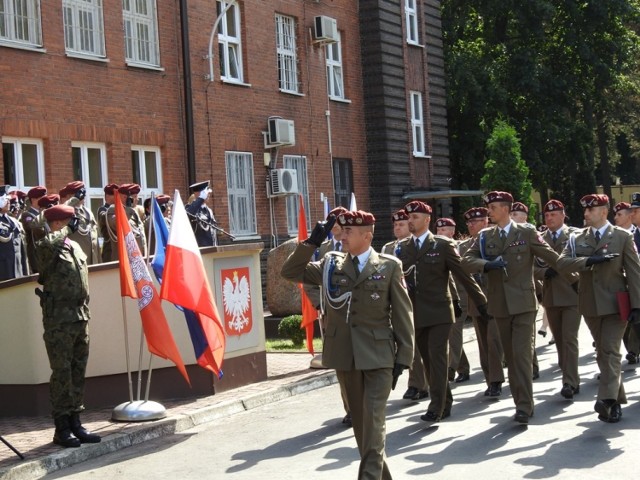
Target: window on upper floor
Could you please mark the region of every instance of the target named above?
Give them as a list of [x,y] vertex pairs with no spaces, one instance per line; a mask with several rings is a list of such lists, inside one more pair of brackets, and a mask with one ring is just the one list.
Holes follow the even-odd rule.
[[279,88],[281,91],[291,93],[299,93],[298,74],[295,27],[295,18],[277,14],[275,16],[276,34],[277,68],[278,72]]
[[328,86],[328,94],[330,98],[343,100],[345,97],[344,91],[343,72],[341,45],[341,36],[339,33],[337,42],[328,44],[325,48],[326,56],[327,82]]
[[[307,181],[307,160],[305,156],[289,155],[283,155],[283,162],[284,168],[297,170],[297,177],[298,191],[303,197],[307,223],[306,228],[309,229],[311,216],[309,206],[309,197]],[[297,235],[298,231],[299,199],[299,195],[287,195],[286,200],[287,230],[289,235]]]
[[131,146],[131,153],[133,182],[139,184],[141,188],[139,195],[141,201],[150,197],[152,192],[157,195],[162,193],[162,172],[160,150],[158,147],[141,146]]
[[42,47],[42,41],[40,5],[39,0],[0,0],[0,44],[9,44],[16,43],[36,47]]
[[104,202],[104,192],[103,188],[107,183],[107,170],[106,149],[104,144],[100,143],[76,142],[72,142],[72,156],[73,180],[78,181],[83,181],[87,192],[85,199],[85,204],[97,217],[97,210]]
[[40,185],[44,185],[44,167],[43,144],[41,140],[37,139],[2,137],[2,149],[4,173],[4,184],[15,186],[20,190],[27,191],[32,187]]
[[104,57],[105,53],[104,28],[102,0],[63,0],[63,12],[65,47],[67,53]]
[[255,199],[254,194],[253,163],[253,157],[251,153],[243,152],[226,152],[225,156],[226,166],[227,191],[229,206],[229,217],[230,233],[237,236],[248,236],[257,234]]
[[123,15],[125,47],[125,54],[127,62],[141,65],[160,66],[159,51],[157,13],[156,0],[123,0]]
[[413,156],[425,156],[426,154],[424,130],[423,104],[422,97],[422,93],[413,91],[410,94],[411,120],[413,143]]
[[333,165],[334,188],[335,194],[335,206],[344,206],[345,208],[349,208],[351,201],[351,194],[353,191],[352,161],[348,159],[333,158]]
[[419,45],[418,19],[417,4],[417,0],[405,0],[405,13],[406,35],[407,35],[406,39],[407,43]]
[[[230,6],[221,19],[218,26],[218,39],[219,51],[220,73],[222,80],[237,83],[244,83],[242,57],[241,32],[240,10],[237,3]],[[228,6],[229,2],[223,1],[217,1],[217,15],[219,16]]]

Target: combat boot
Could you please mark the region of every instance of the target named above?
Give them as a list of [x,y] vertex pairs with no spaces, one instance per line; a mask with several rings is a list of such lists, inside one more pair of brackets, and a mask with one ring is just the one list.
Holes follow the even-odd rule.
[[99,435],[88,432],[81,424],[80,418],[78,413],[74,413],[70,415],[70,427],[71,431],[76,438],[82,443],[101,443],[101,438]]
[[80,447],[81,443],[79,439],[74,437],[71,432],[71,429],[69,421],[69,416],[64,415],[54,419],[55,427],[56,427],[53,439],[53,443],[61,446],[67,448],[74,447]]

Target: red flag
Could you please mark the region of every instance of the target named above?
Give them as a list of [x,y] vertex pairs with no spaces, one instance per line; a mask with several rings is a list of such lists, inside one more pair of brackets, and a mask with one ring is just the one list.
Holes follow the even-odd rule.
[[[301,293],[302,307],[302,317],[301,328],[306,328],[306,342],[308,351],[314,355],[313,341],[314,327],[314,323],[317,318],[317,311],[305,292],[302,284],[298,284]],[[303,196],[300,193],[299,198],[298,238],[300,243],[308,238]]]
[[116,195],[115,208],[119,255],[121,295],[138,299],[138,306],[149,352],[158,356],[172,361],[189,384],[191,383],[163,311],[159,297],[133,234],[119,195]]

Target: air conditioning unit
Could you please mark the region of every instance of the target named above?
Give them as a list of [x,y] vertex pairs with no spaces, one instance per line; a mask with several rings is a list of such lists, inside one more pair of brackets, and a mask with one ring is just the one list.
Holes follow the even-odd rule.
[[291,146],[295,145],[295,126],[293,120],[288,120],[277,117],[270,117],[268,120],[268,131],[265,136],[265,148],[286,145]]
[[297,173],[296,169],[273,169],[270,172],[271,196],[277,196],[294,194],[298,194]]
[[336,43],[339,39],[339,35],[337,27],[337,21],[333,18],[326,16],[316,16],[314,19],[314,40],[318,42],[329,43]]

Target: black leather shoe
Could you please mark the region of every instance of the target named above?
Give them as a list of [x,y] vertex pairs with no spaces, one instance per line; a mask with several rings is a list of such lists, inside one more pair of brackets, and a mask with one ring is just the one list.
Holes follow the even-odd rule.
[[351,414],[349,411],[342,420],[342,423],[346,425],[348,427],[352,427],[352,419]]
[[500,382],[491,382],[489,389],[489,393],[488,396],[492,397],[496,397],[500,396],[502,391],[501,384]]
[[413,387],[408,387],[407,391],[403,394],[403,399],[410,400],[414,400],[416,396],[417,396],[419,392],[417,388]]
[[455,379],[455,383],[461,383],[469,380],[470,379],[470,375],[468,373],[464,374],[460,373]]
[[609,422],[611,417],[611,410],[612,406],[616,403],[615,400],[609,399],[599,400],[595,401],[594,410],[599,414],[598,419],[604,422]]
[[431,411],[427,411],[425,414],[420,417],[420,419],[426,422],[439,422],[441,418],[438,415]]
[[530,415],[525,412],[521,410],[516,410],[516,415],[515,413],[514,420],[517,422],[521,424],[528,424],[529,422]]
[[540,376],[539,372],[534,372],[532,376],[532,380],[537,380]]
[[447,418],[451,416],[451,409],[449,408],[450,409],[445,409],[442,414],[441,419],[443,419]]
[[637,364],[638,362],[638,355],[632,352],[630,352],[626,354],[626,357],[625,357],[628,362],[628,364]]
[[414,398],[414,400],[418,400],[426,398],[430,397],[429,396],[429,392],[425,390],[426,391],[418,391],[417,398]]
[[490,396],[490,387],[489,387],[485,390],[484,395],[485,396]]
[[579,393],[579,387],[575,388],[573,387],[567,383],[565,383],[562,388],[560,392],[560,393],[564,398],[568,399],[572,399],[575,394]]
[[611,407],[609,421],[609,423],[615,423],[619,422],[622,416],[621,405],[617,403]]

